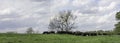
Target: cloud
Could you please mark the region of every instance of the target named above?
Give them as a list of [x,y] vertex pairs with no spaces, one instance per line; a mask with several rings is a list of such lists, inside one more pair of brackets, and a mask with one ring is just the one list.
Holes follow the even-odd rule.
[[112,30],[114,28],[114,24],[116,23],[115,19],[114,15],[115,17],[116,12],[120,10],[120,1],[118,0],[0,0],[0,7],[1,5],[0,10],[0,30],[5,31],[5,32],[11,30],[21,32],[24,30],[26,30],[25,28],[29,27],[33,27],[35,30],[39,30],[42,31],[40,32],[45,31],[49,29],[47,28],[49,23],[50,18],[57,14],[60,11],[68,10],[72,10],[74,12],[72,13],[78,16],[78,17],[76,21],[77,21],[77,25],[79,26],[77,30],[82,30],[86,31],[91,30],[101,30],[99,29],[106,30]]
[[[21,31],[21,28],[27,27],[31,27],[36,28],[37,27],[41,27],[41,25],[44,25],[41,23],[44,23],[45,20],[48,21],[49,16],[48,18],[49,14],[48,16],[49,9],[46,8],[50,6],[45,6],[48,4],[44,1],[38,2],[33,2],[30,0],[16,0],[12,1],[6,0],[8,1],[4,0],[1,4],[3,5],[0,5],[1,6],[0,11],[0,26],[1,28],[0,29],[4,30],[2,31],[7,30],[5,31],[10,30],[20,29],[20,31],[16,30],[19,32]],[[43,21],[43,22],[39,22],[42,21]],[[40,29],[42,30],[43,28]],[[47,4],[44,4],[45,3]],[[46,25],[46,22],[45,23]],[[39,23],[41,24],[38,24]]]

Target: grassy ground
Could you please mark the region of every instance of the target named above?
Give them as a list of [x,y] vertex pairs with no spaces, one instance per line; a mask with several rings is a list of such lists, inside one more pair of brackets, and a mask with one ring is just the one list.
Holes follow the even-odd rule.
[[120,36],[116,35],[108,36],[79,36],[69,35],[65,35],[53,34],[45,35],[47,34],[41,35],[43,34],[34,34],[30,35],[24,34],[0,34],[0,43],[120,43]]

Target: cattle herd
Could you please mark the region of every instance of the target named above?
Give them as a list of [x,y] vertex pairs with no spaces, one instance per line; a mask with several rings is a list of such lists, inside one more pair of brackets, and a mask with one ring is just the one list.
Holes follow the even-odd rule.
[[80,36],[91,36],[104,35],[112,35],[112,34],[105,32],[82,32],[78,31],[74,32],[70,31],[56,31],[58,32],[52,31],[44,31],[43,34],[67,34]]

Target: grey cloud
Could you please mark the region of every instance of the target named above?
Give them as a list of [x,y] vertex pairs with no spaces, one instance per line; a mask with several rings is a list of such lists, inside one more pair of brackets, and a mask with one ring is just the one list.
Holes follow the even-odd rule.
[[[83,30],[81,29],[86,30],[97,30],[101,29],[105,30],[103,29],[109,30],[113,28],[114,28],[115,19],[114,15],[115,17],[115,12],[120,10],[120,8],[119,10],[120,6],[118,5],[120,5],[119,0],[118,1],[106,0],[108,1],[104,0],[106,1],[102,0],[91,0],[93,1],[86,0],[84,0],[88,2],[84,4],[84,2],[82,3],[77,3],[73,5],[73,2],[77,0],[20,0],[10,1],[6,0],[8,1],[4,1],[1,3],[0,3],[2,7],[0,7],[0,11],[1,11],[8,8],[16,8],[12,10],[8,10],[11,12],[7,14],[8,13],[0,15],[0,26],[0,30],[4,30],[9,28],[9,29],[13,30],[16,29],[21,30],[25,30],[20,28],[28,27],[32,27],[36,29],[36,30],[45,31],[43,30],[48,30],[47,28],[49,23],[49,19],[54,15],[57,14],[55,13],[61,11],[66,10],[70,10],[77,11],[79,12],[75,14],[79,17],[78,18],[77,25],[79,26],[78,29]],[[107,9],[107,10],[103,7],[107,7],[113,2],[117,3],[116,4],[114,7],[113,5],[114,9]],[[13,20],[9,20],[1,21],[2,19],[6,19],[4,18],[14,18]],[[96,21],[99,21],[100,18],[104,18],[104,20],[105,21],[101,22],[100,23]],[[107,18],[105,18],[111,14],[113,14],[113,15]],[[102,7],[103,11],[102,9],[101,12],[99,7]],[[112,22],[107,22],[110,21]],[[102,21],[102,19],[100,20]],[[85,5],[82,5],[83,4]],[[92,17],[94,18],[91,18]],[[0,1],[1,2],[1,0]]]
[[50,0],[32,0],[30,1],[37,2],[48,1],[52,1]]
[[5,28],[15,28],[28,27],[32,27],[36,26],[36,21],[34,20],[25,20],[21,21],[18,19],[19,20],[8,21],[0,22],[0,26],[2,29]]

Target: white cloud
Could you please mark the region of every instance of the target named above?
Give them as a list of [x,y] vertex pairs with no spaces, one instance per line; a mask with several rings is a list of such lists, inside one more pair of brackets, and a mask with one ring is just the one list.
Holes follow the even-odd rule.
[[111,2],[110,4],[105,6],[101,6],[99,7],[99,11],[102,12],[108,11],[114,9],[115,9],[116,5],[116,3],[115,2]]
[[14,20],[14,18],[3,18],[5,19],[1,19],[0,21],[7,21]]
[[6,8],[2,10],[0,10],[0,15],[7,15],[13,13],[15,9],[13,8]]
[[[107,30],[115,28],[114,27],[115,21],[115,17],[114,17],[116,12],[120,10],[120,1],[118,0],[3,0],[5,1],[1,0],[0,1],[0,24],[4,24],[5,25],[0,25],[2,31],[3,28],[4,30],[9,28],[10,28],[9,30],[11,30],[18,29],[16,30],[20,32],[26,29],[23,28],[32,27],[36,29],[34,30],[38,30],[42,31],[47,30],[47,26],[51,17],[54,15],[56,15],[59,11],[68,10],[73,10],[74,14],[78,16],[78,19],[76,20],[78,24],[76,25],[78,25],[80,30],[96,30],[103,29]],[[9,31],[7,30],[5,30],[7,31]],[[15,29],[12,29],[13,28]]]
[[73,3],[73,6],[79,6],[77,7],[82,6],[87,4],[91,1],[89,0],[75,0],[71,3]]

